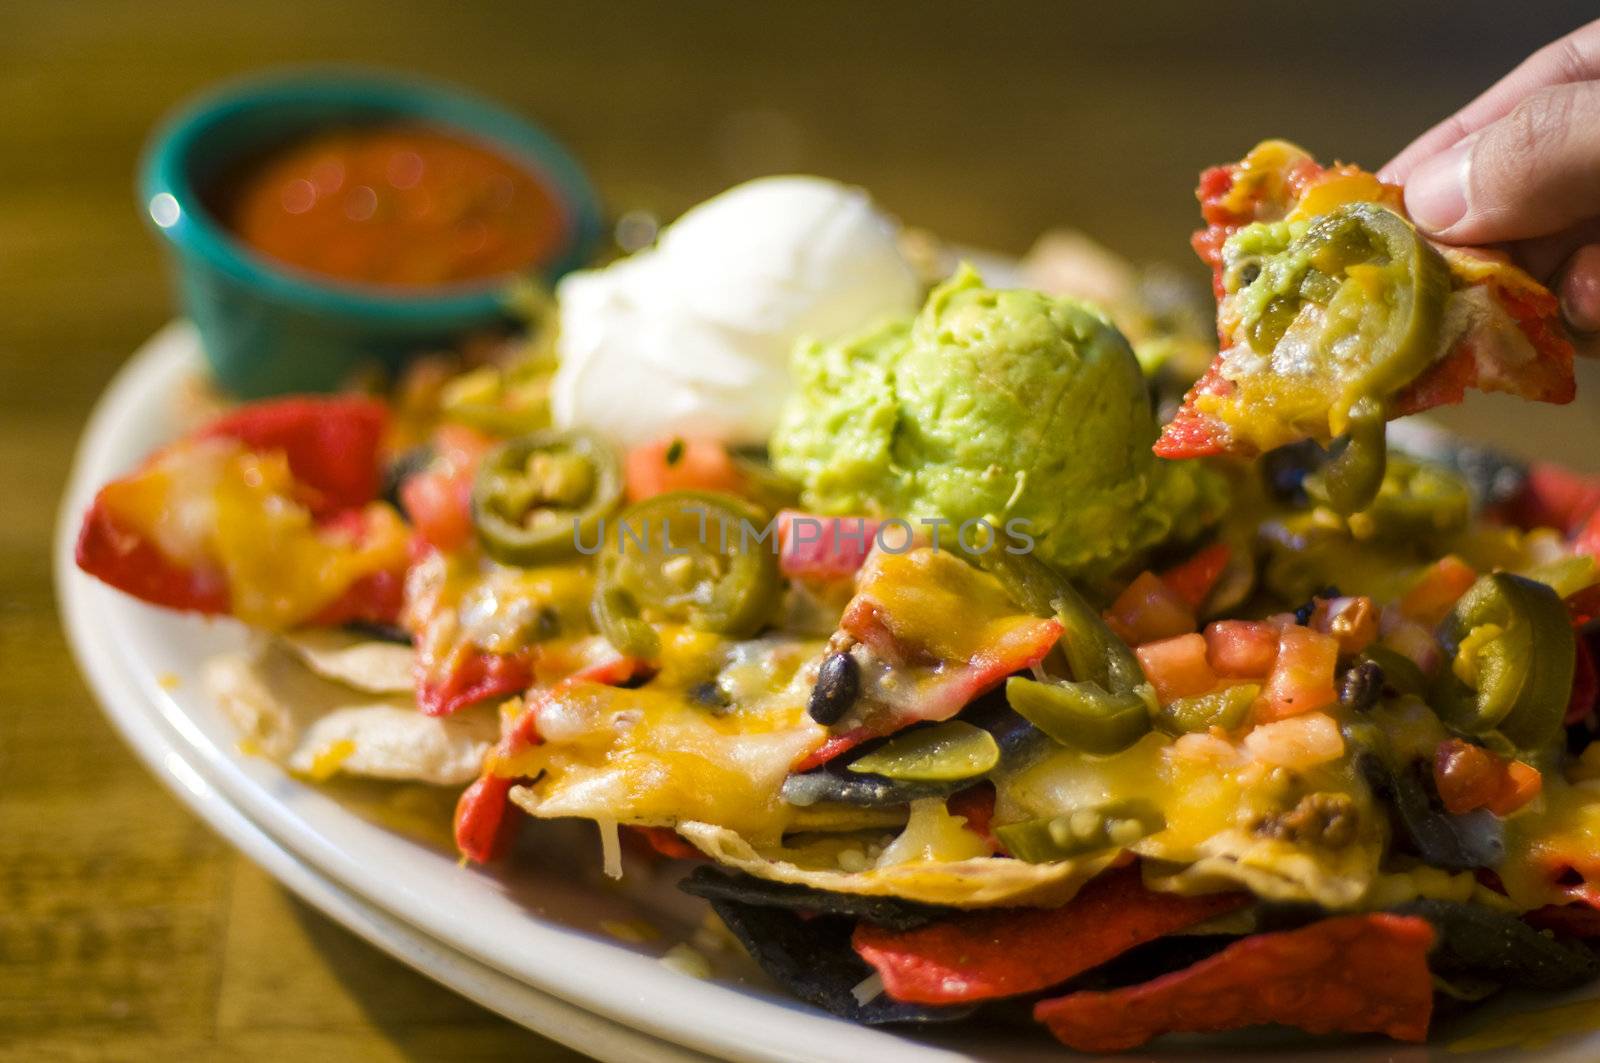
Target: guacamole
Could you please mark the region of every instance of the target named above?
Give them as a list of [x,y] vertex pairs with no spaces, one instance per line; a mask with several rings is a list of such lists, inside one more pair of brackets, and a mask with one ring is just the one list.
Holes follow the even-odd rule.
[[889,323],[844,341],[798,346],[791,364],[793,388],[770,448],[776,468],[803,484],[803,503],[818,512],[987,521],[996,528],[1023,519],[1041,558],[1072,574],[1090,574],[1118,568],[1165,539],[1192,535],[1217,515],[1223,501],[1223,485],[1201,466],[1168,464],[1151,453],[1157,430],[1141,370],[1126,340],[1089,305],[1025,290],[988,290],[969,266],[934,291],[914,320]]

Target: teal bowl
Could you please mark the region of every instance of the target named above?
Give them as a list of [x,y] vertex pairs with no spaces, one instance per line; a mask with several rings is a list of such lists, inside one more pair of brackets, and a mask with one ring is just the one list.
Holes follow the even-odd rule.
[[268,76],[227,85],[190,103],[163,124],[146,147],[139,169],[140,207],[168,248],[181,307],[198,328],[211,370],[223,389],[244,398],[335,389],[372,364],[395,367],[409,355],[448,344],[466,332],[508,324],[509,277],[426,288],[385,288],[322,278],[275,263],[237,240],[207,212],[202,194],[232,166],[270,148],[327,127],[402,120],[419,122],[492,145],[542,179],[565,216],[567,240],[537,273],[548,281],[587,261],[603,229],[597,197],[577,161],[543,130],[508,110],[453,88],[385,75],[344,71],[308,71]]

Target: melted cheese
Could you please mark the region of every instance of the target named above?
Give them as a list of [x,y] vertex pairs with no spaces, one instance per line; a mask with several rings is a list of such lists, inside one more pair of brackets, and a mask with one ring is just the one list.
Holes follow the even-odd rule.
[[747,696],[723,710],[693,696],[691,690],[713,677],[730,656],[730,646],[718,638],[684,628],[665,628],[661,671],[648,683],[632,690],[584,682],[531,699],[542,743],[493,764],[495,773],[535,778],[522,804],[540,817],[611,817],[623,823],[666,825],[689,819],[725,826],[752,838],[776,840],[795,819],[795,810],[782,801],[778,791],[792,764],[823,741],[826,732],[805,713],[809,687],[799,665],[818,651],[817,645],[763,639],[766,690],[759,692],[748,671],[741,677]]
[[400,570],[405,565],[409,535],[397,515],[386,505],[375,503],[367,509],[360,543],[349,532],[319,528],[296,496],[296,486],[283,453],[256,454],[229,440],[208,440],[178,445],[160,454],[148,467],[105,488],[101,499],[118,523],[148,538],[166,557],[185,567],[219,567],[227,578],[232,615],[253,625],[278,631],[308,620],[357,581],[375,572]]
[[[1129,847],[1144,858],[1193,868],[1192,875],[1164,878],[1162,888],[1200,892],[1241,884],[1279,900],[1310,900],[1333,907],[1357,906],[1376,877],[1386,829],[1368,791],[1342,759],[1290,773],[1255,760],[1234,744],[1214,735],[1176,741],[1154,731],[1121,753],[1102,757],[1059,748],[1027,767],[997,775],[996,824],[1045,817],[1133,798],[1150,801],[1164,813],[1166,827]],[[1306,793],[1345,794],[1357,821],[1353,836],[1341,845],[1327,846],[1266,836],[1259,824],[1289,812]]]

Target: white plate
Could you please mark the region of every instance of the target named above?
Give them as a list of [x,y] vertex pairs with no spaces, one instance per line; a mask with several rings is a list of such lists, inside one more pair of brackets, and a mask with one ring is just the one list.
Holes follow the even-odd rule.
[[[689,935],[704,910],[664,882],[635,873],[618,889],[595,876],[597,842],[589,832],[542,831],[535,847],[497,871],[462,869],[449,853],[394,834],[262,760],[237,754],[234,729],[203,693],[198,669],[210,654],[243,644],[248,634],[232,621],[207,622],[147,607],[80,574],[71,563],[76,522],[99,485],[136,464],[175,430],[174,399],[200,362],[192,330],[175,324],[152,338],[113,382],[89,421],[64,500],[56,550],[58,591],[76,656],[114,720],[157,717],[173,734],[181,760],[291,857],[348,893],[451,950],[596,1015],[696,1051],[741,1061],[871,1059],[891,1063],[981,1058],[1011,1061],[1059,1059],[1066,1053],[1038,1029],[996,1028],[893,1032],[854,1026],[786,998],[740,963],[729,968],[730,980],[706,982],[684,976],[658,963],[660,951]],[[1455,1030],[1439,1029],[1431,1047],[1409,1047],[1372,1039],[1344,1039],[1309,1046],[1305,1040],[1266,1032],[1220,1042],[1174,1042],[1162,1055],[1232,1060],[1244,1051],[1272,1053],[1275,1058],[1363,1060],[1461,1058],[1443,1051]],[[619,943],[600,926],[606,920],[647,921],[663,936],[640,947]],[[1545,1051],[1545,1058],[1592,1059],[1600,1055],[1600,1035],[1563,1036]],[[433,957],[419,955],[419,968],[449,982]],[[391,933],[374,923],[371,930],[381,945]],[[179,793],[199,808],[205,803],[182,787]],[[520,1020],[548,1033],[539,1019]]]
[[[385,952],[457,992],[523,1026],[537,1030],[587,1054],[618,1063],[646,1058],[674,1063],[703,1063],[709,1057],[669,1044],[603,1018],[551,996],[469,958],[361,900],[295,858],[230,803],[209,782],[202,768],[186,759],[174,736],[151,710],[125,698],[116,709],[105,689],[97,688],[118,731],[158,778],[197,812],[205,822],[300,898]],[[98,673],[101,680],[119,679],[110,668]]]

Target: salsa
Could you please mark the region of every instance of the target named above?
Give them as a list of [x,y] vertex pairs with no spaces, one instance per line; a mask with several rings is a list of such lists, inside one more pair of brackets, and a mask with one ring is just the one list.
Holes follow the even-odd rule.
[[255,251],[297,269],[355,283],[415,287],[474,281],[540,266],[563,243],[568,223],[550,189],[529,169],[491,148],[445,131],[413,124],[387,124],[322,130],[245,162],[214,188],[210,206],[224,226]]

